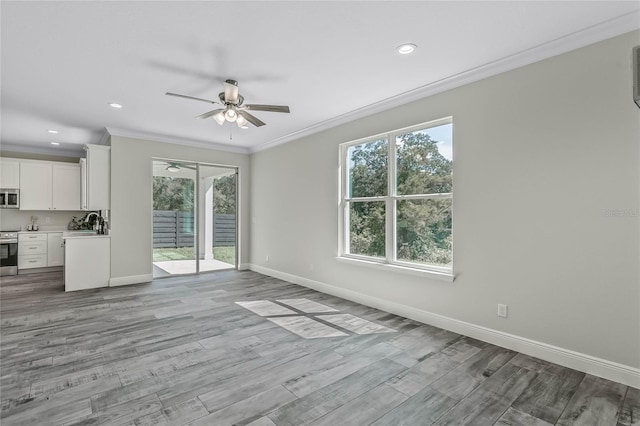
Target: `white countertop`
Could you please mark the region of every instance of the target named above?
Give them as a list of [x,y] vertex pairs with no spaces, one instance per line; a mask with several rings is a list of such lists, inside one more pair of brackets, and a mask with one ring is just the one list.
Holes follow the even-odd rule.
[[69,231],[65,228],[61,228],[57,229],[58,228],[53,228],[51,229],[42,230],[34,231],[25,231],[27,230],[22,231],[18,231],[19,234],[30,234],[57,233]]
[[81,231],[64,229],[60,228],[61,229],[53,229],[33,231],[19,231],[18,234],[26,234],[30,235],[37,234],[62,233],[64,239],[73,238],[110,238],[110,235],[101,235],[89,232],[83,232]]
[[90,239],[103,238],[110,238],[110,235],[100,234],[88,234],[88,233],[84,235],[80,233],[75,233],[74,235],[72,230],[68,232],[64,232],[63,235],[63,239],[87,239],[92,238]]

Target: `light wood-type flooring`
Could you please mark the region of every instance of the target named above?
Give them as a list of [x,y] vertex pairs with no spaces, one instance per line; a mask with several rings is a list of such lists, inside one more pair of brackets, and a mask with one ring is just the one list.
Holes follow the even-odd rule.
[[3,278],[0,288],[1,310],[0,421],[2,425],[249,425],[255,426],[466,425],[602,425],[621,426],[640,425],[640,390],[536,359],[519,353],[249,271],[227,271],[192,277],[168,278],[140,285],[64,293],[61,272]]

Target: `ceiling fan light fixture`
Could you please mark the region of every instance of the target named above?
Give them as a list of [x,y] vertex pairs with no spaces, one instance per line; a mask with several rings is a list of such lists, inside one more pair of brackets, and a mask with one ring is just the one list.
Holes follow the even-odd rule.
[[239,128],[247,128],[247,124],[248,122],[244,116],[238,115],[237,118],[236,123]]
[[225,115],[224,111],[221,111],[213,115],[213,119],[220,125],[223,125],[225,121]]
[[165,169],[168,171],[172,173],[176,173],[180,171],[180,169],[177,165],[173,164],[171,164]]
[[224,116],[228,122],[234,122],[237,120],[238,116],[235,110],[231,108],[230,108],[225,111]]

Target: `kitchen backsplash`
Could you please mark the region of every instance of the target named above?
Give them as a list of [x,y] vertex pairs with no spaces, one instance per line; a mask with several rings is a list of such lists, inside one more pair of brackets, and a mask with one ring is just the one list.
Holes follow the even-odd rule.
[[6,231],[11,230],[26,230],[27,225],[31,223],[31,216],[38,216],[37,224],[40,230],[60,229],[66,229],[73,216],[79,217],[83,216],[88,212],[80,211],[24,211],[8,209],[0,209],[0,230]]

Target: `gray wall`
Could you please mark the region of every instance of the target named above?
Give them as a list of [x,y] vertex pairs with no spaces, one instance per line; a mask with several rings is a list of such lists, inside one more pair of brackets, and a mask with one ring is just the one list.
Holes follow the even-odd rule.
[[111,278],[116,280],[152,274],[152,157],[236,166],[240,168],[240,208],[241,250],[239,258],[240,264],[248,262],[249,233],[248,204],[250,175],[249,174],[249,159],[247,155],[152,141],[115,136],[111,136]]
[[[422,310],[635,367],[640,367],[639,172],[640,112],[631,99],[631,47],[640,43],[640,31],[624,35],[356,121],[252,155],[251,238],[251,263],[256,265]],[[454,116],[454,283],[383,271],[337,261],[338,145],[343,142],[447,116]],[[497,303],[509,304],[509,319],[501,319],[496,316]],[[606,211],[614,209],[629,213],[624,217],[611,217]]]

